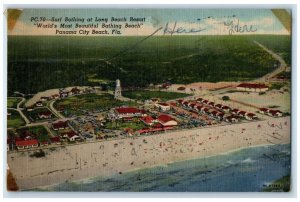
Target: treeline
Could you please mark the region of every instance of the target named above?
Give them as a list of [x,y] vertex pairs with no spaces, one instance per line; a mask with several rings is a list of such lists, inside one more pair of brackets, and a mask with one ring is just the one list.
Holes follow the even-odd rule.
[[[77,85],[86,85],[97,86],[101,84],[113,87],[115,79],[120,79],[123,87],[143,87],[168,81],[174,83],[186,83],[206,81],[212,82],[225,81],[241,81],[259,77],[273,70],[277,63],[270,55],[254,44],[252,36],[184,36],[162,37],[152,37],[135,47],[130,46],[143,38],[141,37],[66,37],[16,37],[9,37],[8,52],[8,92],[20,91],[26,93],[35,93],[42,90]],[[108,84],[92,81],[89,75],[93,75],[93,79],[111,80]],[[267,40],[267,36],[259,38],[261,42]],[[277,41],[283,39],[279,37]]]

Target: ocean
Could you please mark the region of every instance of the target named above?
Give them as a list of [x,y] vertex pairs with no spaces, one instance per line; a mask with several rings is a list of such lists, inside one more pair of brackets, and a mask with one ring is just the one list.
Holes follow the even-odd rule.
[[290,145],[275,145],[252,147],[210,157],[179,162],[145,169],[128,172],[108,177],[98,177],[90,179],[73,182],[68,182],[52,186],[34,189],[30,191],[56,191],[111,192],[260,192],[265,185],[283,177],[291,174],[291,150]]

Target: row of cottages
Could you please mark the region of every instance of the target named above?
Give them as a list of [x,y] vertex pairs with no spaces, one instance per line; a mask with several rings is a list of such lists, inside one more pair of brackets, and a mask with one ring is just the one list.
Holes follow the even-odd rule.
[[266,108],[260,108],[259,111],[259,113],[270,116],[275,117],[279,117],[283,116],[283,113],[279,110],[274,110]]
[[[49,143],[48,141],[42,142],[39,143],[38,140],[34,139],[25,139],[23,140],[16,140],[15,144],[18,150],[28,149],[32,148],[36,148],[40,145],[41,146],[45,146],[49,145]],[[59,144],[57,145],[61,144],[60,137],[56,136],[57,137],[51,137],[50,140],[51,144]]]
[[231,111],[232,113],[233,114],[246,119],[249,120],[253,120],[258,118],[254,113],[250,113],[242,110],[236,109],[234,109]]
[[227,106],[220,104],[215,104],[215,103],[208,100],[206,100],[202,98],[198,98],[197,101],[199,103],[201,103],[207,105],[211,107],[213,107],[219,110],[221,110],[225,112],[230,112],[231,108]]
[[168,115],[164,114],[159,115],[155,120],[153,117],[149,116],[141,117],[140,119],[145,125],[152,126],[156,126],[154,125],[158,123],[160,124],[164,127],[167,127],[174,126],[178,125],[177,121],[173,118]]
[[74,95],[78,95],[84,92],[82,91],[76,87],[75,87],[73,88],[69,91],[66,89],[60,89],[59,92],[59,97],[62,98],[69,97],[67,96]]
[[160,110],[163,111],[168,111],[172,108],[171,107],[169,104],[162,102],[158,102],[160,103],[156,103],[155,106],[156,107]]
[[119,108],[115,108],[114,110],[114,114],[117,119],[129,118],[145,116],[147,115],[145,110],[141,110],[134,107],[121,107]]
[[52,124],[52,129],[56,131],[59,130],[63,130],[69,128],[67,121],[60,121]]
[[70,90],[72,91],[68,91],[67,89],[61,89],[59,90],[59,94],[54,94],[49,97],[45,96],[42,96],[39,101],[37,101],[35,105],[38,107],[42,107],[43,106],[43,102],[48,101],[52,99],[55,99],[67,97],[70,95],[77,95],[82,93],[82,91],[76,87],[75,87]]
[[53,114],[49,111],[42,111],[44,112],[39,112],[38,115],[39,119],[50,119],[52,115]]
[[230,112],[231,110],[231,108],[227,106],[219,104],[216,104],[214,107],[219,110],[221,110],[225,112]]
[[253,92],[266,92],[268,90],[268,86],[267,86],[264,84],[247,83],[246,83],[242,83],[240,84],[235,88],[238,88],[236,89],[240,91]]
[[213,116],[213,117],[218,119],[219,120],[223,120],[223,119],[225,115],[223,112],[220,112],[215,110],[211,112],[210,115]]
[[17,140],[15,143],[18,150],[26,149],[35,148],[39,146],[38,140],[34,139],[29,139],[31,140]]

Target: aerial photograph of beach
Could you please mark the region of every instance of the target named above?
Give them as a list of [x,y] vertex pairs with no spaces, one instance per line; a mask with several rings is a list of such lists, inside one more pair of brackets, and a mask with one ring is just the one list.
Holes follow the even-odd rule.
[[122,8],[36,8],[14,9],[7,9],[7,114],[6,175],[7,192],[226,192],[290,192],[292,175],[291,168],[291,133],[292,11],[284,9],[247,9],[169,8],[140,8],[136,9]]

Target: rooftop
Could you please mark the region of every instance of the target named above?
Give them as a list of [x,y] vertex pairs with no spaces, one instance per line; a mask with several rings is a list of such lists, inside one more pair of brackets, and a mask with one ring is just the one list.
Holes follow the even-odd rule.
[[159,121],[164,123],[174,120],[173,118],[165,114],[161,114],[163,115],[158,116],[158,118],[157,118]]
[[267,88],[269,87],[264,84],[260,84],[248,83],[242,83],[240,84],[236,87],[249,88]]
[[133,114],[138,113],[141,111],[136,108],[132,107],[123,107],[121,108],[116,108],[115,110],[120,114]]
[[16,141],[16,146],[26,146],[37,145],[38,144],[38,140],[34,139],[30,139],[32,140],[20,140]]

